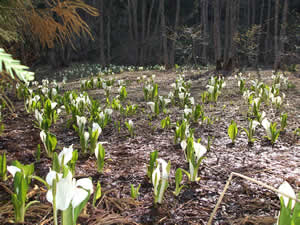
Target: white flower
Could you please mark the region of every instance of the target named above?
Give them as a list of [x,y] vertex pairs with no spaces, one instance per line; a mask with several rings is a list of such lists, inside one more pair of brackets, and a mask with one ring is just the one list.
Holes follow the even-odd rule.
[[112,113],[112,109],[106,108],[105,111],[106,114],[111,115]]
[[185,108],[184,111],[184,115],[187,116],[191,114],[192,113],[192,109],[188,108]]
[[89,132],[85,131],[87,132],[84,132],[84,138],[85,142],[87,142],[89,138]]
[[61,179],[63,175],[62,173],[58,173],[50,168],[50,170],[46,177],[46,181],[51,187],[53,184],[53,180],[57,178],[58,176],[58,179]]
[[160,163],[162,167],[162,179],[168,179],[168,173],[167,168],[168,164],[164,159],[160,158],[158,160],[157,158],[157,163]]
[[92,132],[93,132],[97,131],[98,133],[98,135],[100,135],[102,131],[102,130],[98,123],[93,123],[92,126]]
[[35,110],[35,117],[36,119],[39,123],[41,125],[43,118],[42,114],[36,109]]
[[[73,208],[76,208],[88,195],[88,191],[90,191],[90,194],[93,193],[93,185],[91,180],[87,178],[80,179],[77,181],[74,179],[72,179],[72,175],[69,171],[65,178],[62,178],[60,174],[56,174],[56,172],[52,171],[50,171],[46,179],[49,184],[53,184],[53,179],[56,179],[56,175],[58,175],[59,180],[57,181],[56,186],[56,209],[62,210],[62,211],[67,209],[71,203]],[[53,203],[53,197],[52,188],[50,188],[47,193],[46,196],[47,200],[51,203]]]
[[195,142],[194,143],[194,149],[197,162],[207,151],[206,147],[199,143]]
[[184,93],[182,92],[180,93],[179,94],[179,99],[182,100],[184,99]]
[[104,119],[105,117],[104,113],[101,111],[99,114],[100,119]]
[[133,127],[133,121],[131,120],[129,120],[128,123],[130,127]]
[[189,99],[192,105],[194,105],[195,104],[194,97],[190,97]]
[[[152,183],[154,186],[154,191],[155,195],[157,195],[159,182],[160,180],[161,175],[160,170],[160,165],[158,164],[156,168],[154,170],[152,174]],[[156,181],[158,182],[155,182]]]
[[55,102],[51,102],[51,108],[52,110],[56,107],[57,103]]
[[12,176],[14,177],[16,173],[17,172],[21,172],[21,169],[15,166],[7,166],[7,170],[10,174],[11,173]]
[[252,123],[252,130],[255,130],[257,125],[261,124],[257,121],[255,120],[253,120]]
[[80,130],[83,130],[85,125],[87,121],[86,117],[83,116],[81,117],[77,115],[76,114],[77,121],[77,125]]
[[147,104],[150,108],[153,113],[155,112],[155,103],[153,102],[148,102]]
[[73,155],[73,145],[72,145],[70,146],[69,147],[69,148],[64,147],[62,151],[60,152],[58,156],[59,163],[61,166],[62,160],[63,157],[64,159],[64,165],[65,165],[72,159]]
[[174,95],[173,92],[169,92],[168,94],[168,98],[171,99],[175,96]]
[[271,125],[267,118],[264,118],[262,121],[262,125],[266,131],[268,137],[271,138],[272,136],[270,128],[270,124]]
[[170,103],[172,101],[168,98],[166,98],[164,99],[165,105],[166,105]]
[[55,96],[57,95],[57,91],[56,88],[52,88],[52,95]]
[[47,142],[46,141],[46,134],[44,130],[43,129],[40,133],[40,137],[43,143]]
[[182,149],[183,149],[184,152],[187,146],[187,142],[184,140],[182,140],[180,144]]
[[210,85],[207,85],[208,89],[208,91],[211,95],[212,94],[214,90],[214,86]]
[[[284,193],[290,196],[291,197],[296,198],[296,195],[293,189],[288,182],[284,181],[286,182],[284,182],[280,185],[278,189],[279,191]],[[289,198],[284,196],[280,194],[278,194],[279,199],[280,198],[283,197],[283,200],[286,207],[287,207],[289,200]],[[295,204],[295,200],[292,200],[292,208],[294,208]]]

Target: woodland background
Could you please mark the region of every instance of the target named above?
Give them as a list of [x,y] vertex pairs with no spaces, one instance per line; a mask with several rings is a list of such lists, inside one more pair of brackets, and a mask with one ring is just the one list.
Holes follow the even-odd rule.
[[[0,4],[0,45],[22,61],[22,63],[34,67],[47,64],[55,68],[67,66],[76,61],[85,62],[97,62],[104,66],[109,64],[126,65],[148,65],[163,64],[169,68],[177,64],[197,64],[205,66],[209,64],[216,65],[217,69],[229,70],[235,67],[256,67],[271,66],[276,69],[281,67],[294,65],[300,62],[300,25],[300,0],[152,0],[87,0],[83,3],[96,8],[87,10],[87,6],[69,8],[76,11],[82,20],[81,29],[75,30],[75,36],[65,33],[65,38],[50,37],[51,32],[58,34],[59,30],[47,25],[51,23],[39,23],[38,20],[25,21],[33,11],[38,15],[48,10],[42,17],[43,19],[50,18],[59,24],[67,25],[60,15],[65,15],[66,19],[70,14],[60,14],[50,9],[55,7],[61,2],[81,2],[79,1],[48,1],[42,0],[22,1],[22,6],[10,4],[14,1],[2,0]],[[52,42],[43,42],[42,39],[52,38]],[[69,6],[65,5],[65,13]],[[77,23],[75,16],[73,22]]]

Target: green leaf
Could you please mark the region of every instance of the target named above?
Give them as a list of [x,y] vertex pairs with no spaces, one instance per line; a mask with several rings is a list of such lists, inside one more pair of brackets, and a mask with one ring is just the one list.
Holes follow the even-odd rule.
[[101,185],[99,181],[97,183],[96,190],[94,194],[93,200],[93,204],[94,208],[95,206],[96,201],[100,198],[102,194],[101,189]]
[[238,132],[237,125],[234,121],[232,121],[230,126],[228,128],[228,134],[233,143],[234,143],[235,140]]
[[4,154],[1,156],[0,154],[0,176],[1,176],[3,181],[6,181],[7,179],[7,170],[6,155],[4,151]]
[[73,224],[76,224],[77,219],[81,212],[83,208],[84,208],[88,201],[90,197],[90,191],[88,191],[88,195],[85,200],[83,200],[75,209],[74,207],[73,214]]
[[152,178],[152,174],[155,167],[156,161],[158,156],[158,152],[156,149],[155,151],[150,153],[150,160],[149,165],[147,169],[147,175],[151,182]]

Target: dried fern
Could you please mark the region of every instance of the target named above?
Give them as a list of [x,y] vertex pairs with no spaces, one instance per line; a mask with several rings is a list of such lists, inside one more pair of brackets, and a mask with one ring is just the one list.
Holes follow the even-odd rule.
[[[0,29],[7,30],[7,28],[16,29],[22,33],[22,30],[30,31],[39,40],[43,47],[48,46],[46,47],[52,48],[55,42],[60,42],[62,45],[66,42],[70,42],[72,45],[72,41],[76,35],[79,36],[83,34],[87,34],[93,39],[89,26],[80,16],[77,11],[81,10],[92,16],[98,16],[98,12],[97,9],[87,4],[82,0],[67,0],[63,1],[59,0],[45,0],[47,7],[45,8],[36,8],[32,0],[16,0],[12,1],[4,1],[6,5],[0,1],[0,14],[1,12],[0,20],[6,18],[4,23],[0,23]],[[15,26],[10,26],[12,22]],[[11,2],[11,4],[6,3]]]

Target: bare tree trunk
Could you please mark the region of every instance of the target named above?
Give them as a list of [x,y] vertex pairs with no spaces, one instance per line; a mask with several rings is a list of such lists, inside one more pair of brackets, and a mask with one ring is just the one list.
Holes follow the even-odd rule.
[[129,31],[129,35],[132,42],[134,41],[134,38],[132,25],[132,21],[131,6],[132,8],[131,4],[131,0],[128,0],[127,13],[128,11],[128,19]]
[[271,6],[272,8],[271,1],[273,0],[268,0],[268,4],[267,19],[267,23],[266,36],[265,41],[264,58],[264,62],[268,62],[269,54],[270,49],[271,49],[270,31],[271,15]]
[[288,0],[285,0],[284,3],[284,5],[282,17],[282,23],[280,33],[280,48],[279,50],[281,55],[283,55],[285,52],[285,42],[287,41],[286,38],[287,19],[288,7]]
[[216,70],[221,70],[221,48],[220,31],[220,4],[219,0],[214,0],[214,36],[213,34],[214,40],[214,52],[215,56]]
[[100,13],[100,32],[99,30],[100,34],[100,63],[101,65],[105,65],[105,61],[104,46],[104,19],[103,21],[104,15],[103,17],[104,9],[104,3],[103,1],[105,0],[99,0],[100,7],[99,11],[100,11],[99,15]]
[[235,43],[233,39],[236,34],[239,24],[239,13],[240,7],[239,9],[240,4],[240,0],[235,0],[232,2],[231,11],[231,29],[230,46],[230,50],[231,48],[230,55],[230,59],[231,57],[233,61],[236,61],[236,48]]
[[201,21],[202,21],[203,34],[204,38],[203,42],[204,42],[202,50],[202,58],[201,60],[206,66],[207,62],[207,50],[208,34],[207,30],[208,26],[208,4],[207,0],[202,0],[202,17]]
[[252,2],[252,25],[256,24],[256,0],[251,0]]
[[253,0],[248,0],[248,10],[247,14],[248,18],[248,28],[250,28],[251,24],[251,1]]
[[274,31],[274,53],[275,57],[274,64],[274,70],[276,71],[278,68],[280,59],[279,44],[279,37],[278,26],[279,8],[280,0],[276,0],[275,3],[275,14]]
[[145,52],[144,54],[146,59],[147,59],[149,54],[152,51],[149,51],[149,45],[150,41],[149,43],[151,28],[150,30],[151,26],[152,17],[153,9],[155,4],[155,0],[152,0],[149,12],[148,14],[147,25],[146,39],[147,45],[145,47]]
[[260,45],[261,41],[261,37],[263,25],[263,20],[264,10],[265,0],[260,0],[262,1],[261,5],[260,18],[259,25],[260,23],[260,28],[258,36],[258,45],[256,55],[256,66],[258,66],[259,60],[260,51],[261,47],[260,48],[261,44]]
[[176,43],[178,28],[180,12],[180,0],[177,0],[176,3],[176,12],[174,28],[174,34],[172,42],[172,46],[170,56],[170,66],[174,66],[175,62],[175,53]]
[[133,16],[133,27],[134,39],[135,47],[134,45],[135,49],[134,48],[135,56],[135,64],[139,63],[138,62],[139,43],[138,28],[138,24],[137,19],[138,21],[137,14],[137,0],[131,0],[132,2]]
[[111,20],[112,6],[113,0],[110,0],[109,5],[107,16],[107,64],[110,64],[111,62]]
[[160,4],[161,4],[160,8],[161,16],[161,31],[162,37],[163,53],[163,59],[165,67],[168,68],[169,64],[168,63],[168,56],[167,39],[166,29],[165,14],[164,5],[165,1],[164,0],[160,0]]
[[140,65],[144,65],[144,52],[145,46],[144,42],[145,44],[146,27],[146,6],[147,2],[146,1],[142,1],[142,28],[140,42],[140,50],[139,61]]
[[230,44],[230,39],[231,31],[230,33],[231,25],[231,4],[232,0],[227,0],[226,3],[226,8],[225,25],[225,29],[224,46],[224,51],[223,55],[224,55],[223,63],[226,64],[227,64],[229,58]]

